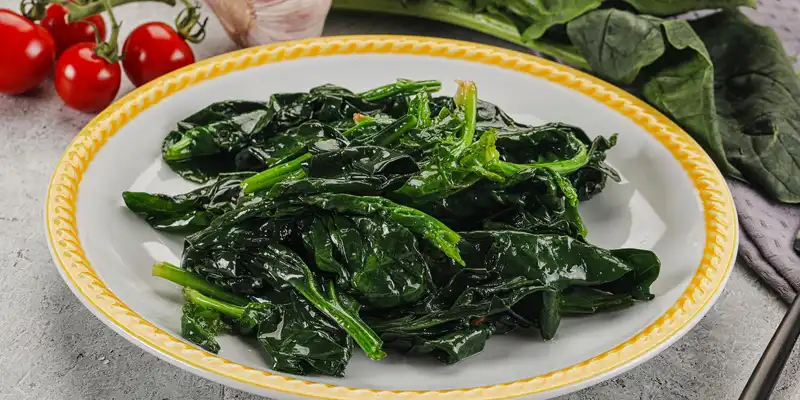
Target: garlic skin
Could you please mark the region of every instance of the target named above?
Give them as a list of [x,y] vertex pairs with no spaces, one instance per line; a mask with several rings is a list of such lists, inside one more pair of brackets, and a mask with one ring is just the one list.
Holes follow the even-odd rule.
[[204,0],[216,15],[229,37],[240,47],[247,47],[276,42],[308,38],[320,36],[324,27],[326,17],[331,7],[332,0]]

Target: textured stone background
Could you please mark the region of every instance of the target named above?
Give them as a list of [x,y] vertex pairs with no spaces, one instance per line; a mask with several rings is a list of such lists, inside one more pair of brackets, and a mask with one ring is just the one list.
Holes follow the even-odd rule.
[[[0,97],[0,400],[164,399],[173,400],[255,400],[260,398],[218,385],[171,366],[144,352],[107,328],[79,303],[60,278],[51,261],[42,226],[42,209],[46,186],[55,163],[70,140],[91,117],[71,110],[62,105],[50,83],[25,98]],[[787,308],[773,294],[764,288],[746,268],[738,264],[724,292],[715,306],[694,330],[651,361],[610,381],[568,396],[563,399],[735,399]],[[372,33],[390,33],[439,36],[482,42],[502,46],[507,44],[469,31],[427,21],[334,13],[329,19],[325,34]],[[754,17],[759,21],[776,27],[791,55],[800,52],[800,0],[772,0],[765,3]],[[156,3],[121,7],[118,16],[125,21],[123,33],[146,20],[172,20],[172,11]],[[194,48],[199,59],[235,49],[215,20],[211,21],[207,40]],[[800,368],[800,351],[792,356],[775,393],[774,399],[800,399],[800,389],[796,377]],[[0,7],[17,8],[17,0],[0,0]],[[121,94],[131,89],[130,83],[124,82]]]

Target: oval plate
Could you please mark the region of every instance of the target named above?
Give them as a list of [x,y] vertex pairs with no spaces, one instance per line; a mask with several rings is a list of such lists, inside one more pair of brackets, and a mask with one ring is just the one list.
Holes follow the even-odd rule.
[[[489,399],[526,396],[544,398],[567,393],[610,378],[650,358],[685,334],[711,307],[729,275],[737,247],[737,226],[734,206],[723,177],[703,150],[681,129],[651,107],[620,89],[573,69],[526,54],[477,44],[421,37],[357,36],[325,38],[257,47],[215,57],[174,72],[132,92],[100,114],[80,132],[57,165],[46,200],[46,228],[55,265],[79,299],[107,325],[138,346],[179,367],[206,378],[253,393],[282,398],[313,397],[332,399],[372,398]],[[610,152],[609,161],[624,177],[622,184],[610,183],[601,195],[580,207],[589,229],[589,241],[605,247],[640,247],[654,250],[663,261],[662,273],[653,287],[656,299],[619,312],[565,320],[555,340],[547,342],[516,334],[491,338],[484,352],[452,367],[394,354],[379,362],[372,362],[360,353],[355,354],[344,378],[294,377],[268,371],[258,349],[235,338],[221,337],[222,352],[217,357],[180,339],[180,291],[176,286],[148,275],[153,261],[178,261],[182,246],[181,238],[156,232],[125,209],[120,196],[125,189],[177,193],[191,188],[160,161],[161,140],[177,121],[214,101],[233,98],[263,100],[275,92],[307,90],[319,84],[334,83],[359,91],[401,78],[441,80],[445,83],[442,93],[454,93],[454,79],[476,80],[481,98],[495,103],[524,122],[561,121],[582,127],[591,135],[619,133],[619,144]]]

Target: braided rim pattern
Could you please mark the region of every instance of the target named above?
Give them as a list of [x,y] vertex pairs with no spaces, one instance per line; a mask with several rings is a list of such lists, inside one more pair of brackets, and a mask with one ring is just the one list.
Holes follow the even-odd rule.
[[[330,399],[500,399],[536,394],[580,383],[636,362],[696,323],[724,284],[735,258],[737,225],[732,199],[722,175],[697,143],[676,125],[650,106],[622,90],[591,76],[562,65],[518,52],[479,44],[435,38],[381,35],[329,37],[262,46],[226,54],[193,64],[154,81],[130,93],[97,116],[81,131],[64,153],[56,168],[48,189],[45,215],[48,239],[56,265],[78,297],[117,328],[151,348],[160,356],[246,385],[294,395]],[[349,388],[287,377],[234,363],[186,343],[150,323],[121,301],[95,273],[79,240],[76,215],[79,186],[85,172],[95,155],[112,136],[133,117],[178,91],[232,72],[271,63],[302,58],[348,54],[403,54],[456,59],[495,66],[528,74],[585,94],[630,119],[653,136],[679,161],[693,183],[703,205],[706,233],[702,259],[695,275],[677,302],[654,322],[629,340],[602,354],[575,365],[543,375],[501,384],[461,389],[424,391],[397,391]]]

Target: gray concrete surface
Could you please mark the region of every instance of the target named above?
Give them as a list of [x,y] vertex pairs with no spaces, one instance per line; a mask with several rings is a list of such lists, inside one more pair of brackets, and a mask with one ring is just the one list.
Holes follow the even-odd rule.
[[[46,185],[55,163],[70,140],[92,116],[70,110],[61,104],[50,83],[29,96],[13,98],[0,95],[0,400],[80,400],[84,399],[155,400],[255,400],[259,398],[199,378],[148,355],[107,328],[79,303],[56,272],[49,255],[42,226],[42,207]],[[745,268],[738,264],[727,287],[718,302],[698,326],[670,348],[643,365],[610,381],[568,396],[563,399],[732,399],[737,397],[759,356],[787,308]],[[450,37],[505,45],[480,35],[448,26],[414,20],[335,14],[329,20],[325,34],[364,33],[400,33]],[[144,20],[172,18],[160,4],[122,6],[119,15],[128,30]],[[800,366],[800,351],[792,356],[775,393],[774,399],[800,399],[800,387],[796,379]],[[200,58],[234,49],[214,20],[206,41],[194,49]],[[785,0],[790,17],[800,26],[800,13]],[[784,32],[790,52],[798,53],[798,42]],[[16,0],[0,0],[0,7],[16,8]],[[121,93],[131,89],[126,81]]]

